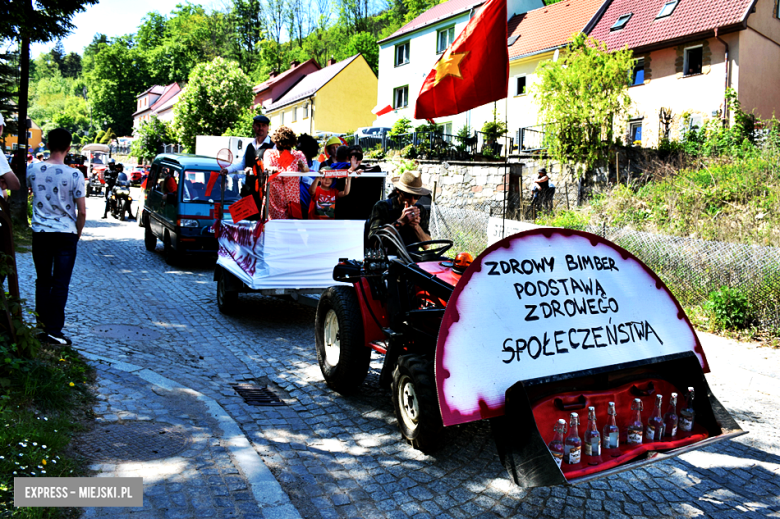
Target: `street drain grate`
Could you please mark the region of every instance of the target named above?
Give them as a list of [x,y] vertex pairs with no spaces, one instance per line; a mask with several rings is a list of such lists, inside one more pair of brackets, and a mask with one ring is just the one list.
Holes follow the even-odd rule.
[[286,405],[278,398],[278,396],[266,387],[261,387],[249,384],[232,384],[233,389],[241,396],[248,405],[257,406],[282,406]]
[[139,326],[127,325],[100,325],[94,327],[91,331],[96,335],[116,339],[136,341],[152,341],[156,340],[160,337],[160,333]]
[[80,454],[94,462],[107,463],[113,463],[127,461],[147,461],[171,457],[185,450],[191,444],[191,436],[187,431],[180,427],[165,423],[150,421],[128,421],[121,423],[114,423],[98,426],[94,429],[77,440],[76,449]]

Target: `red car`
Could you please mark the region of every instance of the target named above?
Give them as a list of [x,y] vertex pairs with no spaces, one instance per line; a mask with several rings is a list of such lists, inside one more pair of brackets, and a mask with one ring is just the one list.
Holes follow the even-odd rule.
[[130,171],[128,175],[130,180],[131,184],[136,185],[140,185],[144,176],[148,172],[141,166],[137,166]]

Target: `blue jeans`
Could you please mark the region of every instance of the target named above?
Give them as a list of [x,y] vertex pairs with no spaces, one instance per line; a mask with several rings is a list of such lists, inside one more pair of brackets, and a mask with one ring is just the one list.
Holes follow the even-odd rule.
[[35,295],[35,306],[39,321],[43,326],[46,333],[59,336],[62,332],[65,320],[64,312],[69,292],[69,285],[76,258],[78,236],[72,233],[50,232],[33,232],[32,253],[37,275]]

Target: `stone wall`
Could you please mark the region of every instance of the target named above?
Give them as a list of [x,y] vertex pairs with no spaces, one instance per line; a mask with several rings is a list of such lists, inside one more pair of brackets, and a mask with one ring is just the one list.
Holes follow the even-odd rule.
[[[508,202],[512,211],[524,206],[530,206],[532,198],[531,189],[539,168],[546,167],[550,177],[556,187],[554,207],[567,208],[566,196],[568,192],[570,206],[576,205],[576,186],[572,182],[570,174],[562,175],[560,165],[556,163],[552,164],[542,157],[511,157],[509,163],[499,162],[445,162],[421,160],[417,162],[425,186],[434,191],[434,202],[443,206],[476,209],[488,212],[492,209],[494,213],[502,209],[505,195],[505,190],[509,190]],[[399,165],[388,161],[370,162],[379,164],[383,170],[393,174]]]

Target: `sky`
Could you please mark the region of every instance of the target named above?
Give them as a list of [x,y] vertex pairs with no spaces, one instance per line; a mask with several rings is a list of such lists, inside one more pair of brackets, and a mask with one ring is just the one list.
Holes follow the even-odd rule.
[[[72,20],[72,24],[76,27],[71,34],[62,40],[66,54],[72,52],[83,54],[83,50],[92,40],[96,33],[104,33],[110,38],[136,32],[141,20],[148,12],[157,11],[164,15],[169,14],[178,3],[182,3],[186,0],[100,0],[98,3],[86,8],[86,11],[76,14]],[[53,41],[45,44],[32,44],[31,49],[31,57],[35,58],[42,53],[48,52],[57,42]],[[220,0],[190,0],[191,3],[203,5],[208,8],[219,7]]]

